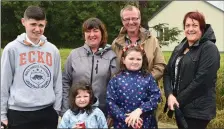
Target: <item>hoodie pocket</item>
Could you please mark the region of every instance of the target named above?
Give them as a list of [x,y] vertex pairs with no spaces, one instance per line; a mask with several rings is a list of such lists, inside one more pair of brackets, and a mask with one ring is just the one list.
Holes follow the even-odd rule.
[[17,89],[14,96],[13,95],[14,103],[16,106],[25,107],[35,107],[42,106],[46,105],[53,104],[53,103],[55,100],[55,95],[53,89],[51,90],[49,90],[50,88],[48,90],[46,89],[28,89],[24,88],[26,89]]

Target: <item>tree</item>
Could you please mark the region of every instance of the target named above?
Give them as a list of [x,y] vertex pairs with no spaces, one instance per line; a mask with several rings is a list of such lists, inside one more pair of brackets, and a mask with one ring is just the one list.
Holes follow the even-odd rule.
[[149,29],[148,24],[148,22],[153,15],[154,14],[169,1],[147,1],[141,0],[138,5],[142,15],[141,17],[142,21],[141,22],[143,27],[147,29]]
[[[1,20],[2,47],[14,39],[20,34],[24,32],[24,28],[21,23],[21,19],[26,8],[30,5],[37,5],[41,7],[45,10],[47,18],[47,24],[44,35],[48,38],[49,41],[53,43],[59,48],[75,48],[83,45],[84,41],[82,31],[82,25],[85,20],[91,17],[96,17],[100,19],[105,23],[108,33],[108,43],[111,44],[113,40],[118,34],[122,26],[120,15],[120,10],[127,4],[133,4],[138,7],[144,5],[140,2],[136,1],[2,1],[1,4],[2,19]],[[147,28],[147,23],[149,19],[164,3],[164,1],[144,1],[147,3],[144,7],[140,7],[143,27]]]
[[[177,37],[182,31],[177,28],[178,27],[171,28],[167,28],[168,24],[164,23],[159,24],[152,27],[150,27],[148,26],[148,22],[151,16],[157,11],[164,5],[170,1],[148,1],[140,0],[142,1],[135,0],[133,1],[131,0],[126,3],[128,4],[134,5],[136,6],[140,9],[141,13],[141,24],[143,27],[147,29],[152,28],[159,33],[160,33],[161,36],[157,37],[159,41],[160,45],[161,46],[168,45],[170,43],[176,42],[178,41]],[[162,34],[161,32],[162,29]]]
[[9,42],[16,38],[17,35],[25,31],[22,25],[20,20],[23,16],[24,9],[28,7],[28,5],[37,5],[41,2],[35,1],[36,2],[31,2],[11,1],[2,1],[1,4],[1,38],[2,36],[1,44],[1,48],[3,45],[3,47]]
[[177,38],[178,34],[179,36],[182,31],[183,30],[180,30],[176,27],[172,28],[168,28],[168,25],[170,24],[165,23],[161,23],[159,24],[148,28],[153,28],[157,33],[158,37],[157,38],[159,41],[161,46],[167,46],[171,43],[180,41]]

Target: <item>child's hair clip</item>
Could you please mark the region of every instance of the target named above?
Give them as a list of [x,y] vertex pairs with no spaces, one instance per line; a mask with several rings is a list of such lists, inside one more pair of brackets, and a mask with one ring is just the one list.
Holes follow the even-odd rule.
[[139,47],[143,54],[145,55],[146,54],[142,45],[134,44],[130,44],[128,45],[123,47],[122,52],[123,50],[123,53],[127,51],[129,48],[138,47]]
[[126,52],[129,48],[136,47],[138,45],[136,44],[130,44],[126,46],[124,46],[122,50],[124,51],[122,52]]
[[129,49],[128,48],[126,45],[125,48],[124,46],[122,50],[124,51],[122,52],[125,52]]

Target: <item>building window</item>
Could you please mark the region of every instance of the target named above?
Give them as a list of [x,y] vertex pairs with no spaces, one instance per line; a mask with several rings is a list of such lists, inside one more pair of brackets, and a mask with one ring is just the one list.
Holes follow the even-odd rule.
[[169,34],[168,31],[169,33],[169,28],[167,27],[165,27],[164,30],[164,41],[169,41],[170,40],[169,38]]
[[169,35],[168,31],[169,33],[169,28],[167,27],[163,27],[165,28],[160,29],[157,34],[157,37],[163,41],[169,41]]

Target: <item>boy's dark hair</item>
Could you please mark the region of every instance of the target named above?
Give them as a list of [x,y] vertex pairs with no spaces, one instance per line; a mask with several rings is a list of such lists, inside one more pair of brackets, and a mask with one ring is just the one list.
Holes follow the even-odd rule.
[[127,55],[132,51],[140,52],[142,56],[142,66],[140,70],[142,71],[144,77],[145,76],[149,74],[148,69],[148,60],[144,50],[142,46],[140,45],[129,45],[125,47],[124,47],[122,51],[122,55],[121,58],[122,56],[120,63],[120,70],[119,74],[121,71],[127,70],[126,66],[124,65],[122,60],[124,57],[125,59]]
[[46,19],[46,15],[43,9],[37,6],[30,6],[25,10],[24,14],[24,18],[27,19],[44,20]]
[[[69,97],[69,105],[72,112],[76,115],[79,113],[84,113],[86,110],[87,114],[91,114],[93,109],[92,104],[93,106],[93,104],[96,99],[95,99],[91,85],[88,84],[84,82],[81,82],[77,83],[71,86],[73,87],[70,88]],[[76,105],[75,101],[76,97],[78,94],[78,90],[83,90],[87,91],[90,95],[90,102],[85,108],[81,108]]]

